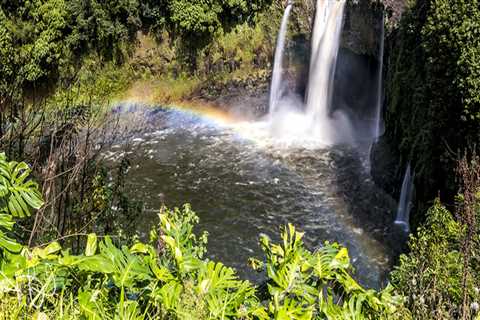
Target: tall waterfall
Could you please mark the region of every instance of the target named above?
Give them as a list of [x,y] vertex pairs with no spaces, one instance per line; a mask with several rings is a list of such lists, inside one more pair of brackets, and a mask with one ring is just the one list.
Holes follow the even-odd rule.
[[275,112],[278,106],[278,102],[282,95],[282,85],[283,63],[284,50],[285,46],[285,42],[288,26],[288,22],[291,10],[292,10],[292,4],[288,3],[283,16],[279,33],[275,52],[274,63],[270,92],[269,105],[270,113]]
[[382,133],[382,120],[381,118],[383,102],[383,71],[384,49],[384,15],[382,15],[381,32],[380,44],[379,51],[379,66],[377,82],[377,96],[376,107],[375,122],[375,126],[373,134],[374,139],[378,139],[378,138]]
[[269,120],[271,131],[275,136],[291,141],[302,142],[311,141],[325,145],[340,143],[349,143],[353,141],[350,122],[347,116],[340,110],[330,110],[334,78],[343,22],[343,16],[346,0],[317,0],[315,21],[312,35],[310,64],[307,94],[305,101],[301,101],[295,96],[282,97],[282,58],[284,49],[286,29],[291,8],[290,3],[286,8],[277,44],[271,88],[270,103],[270,116]]
[[328,116],[332,93],[333,82],[341,34],[345,1],[317,0],[317,11],[312,38],[312,50],[307,100],[307,114],[317,121]]
[[411,208],[413,191],[413,177],[411,172],[411,168],[410,164],[408,164],[403,181],[402,186],[400,198],[398,206],[396,219],[395,224],[402,226],[406,232],[409,232],[409,217]]

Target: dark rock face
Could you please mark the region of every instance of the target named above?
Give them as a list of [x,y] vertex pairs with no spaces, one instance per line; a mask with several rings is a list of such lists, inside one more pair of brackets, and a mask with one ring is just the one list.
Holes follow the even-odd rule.
[[371,163],[374,164],[371,169],[371,175],[376,184],[395,198],[398,198],[400,194],[403,175],[402,174],[400,165],[400,156],[395,148],[391,145],[386,137],[381,137],[377,143],[372,146],[371,155]]
[[212,81],[207,82],[195,91],[189,99],[203,100],[229,112],[234,113],[241,118],[256,118],[262,116],[268,112],[268,86],[270,75],[267,73],[261,72],[244,79],[233,79],[225,82],[221,81],[218,82]]
[[382,18],[384,9],[381,4],[368,0],[361,0],[356,4],[353,2],[348,2],[345,12],[343,33],[341,46],[348,49],[357,54],[378,57],[379,55],[380,41],[383,25],[382,26],[383,20]]
[[[344,25],[342,33],[341,47],[360,55],[369,55],[378,57],[379,41],[381,33],[382,23],[382,16],[384,12],[384,8],[381,2],[372,0],[359,0],[357,1],[348,1],[344,15]],[[292,16],[292,32],[299,34],[304,34],[307,41],[310,41],[310,37],[315,16],[315,12],[316,0],[303,0],[295,3]],[[389,1],[394,2],[394,0]]]
[[346,48],[341,48],[338,55],[337,64],[335,73],[333,97],[332,100],[332,111],[339,108],[349,113],[352,117],[365,120],[375,117],[377,98],[378,75],[379,61],[375,57],[368,55],[363,55],[357,54]]
[[[392,141],[389,137],[392,132],[386,132],[372,148],[371,156],[372,170],[372,177],[377,185],[389,193],[395,198],[399,197],[404,172],[407,164],[403,163],[397,146],[392,145]],[[403,12],[406,8],[406,4],[407,0],[383,0],[386,19],[385,46],[383,72],[384,78],[384,87],[388,87],[387,81],[391,80],[390,75],[395,71],[391,70],[394,67],[391,58],[395,45],[398,40],[396,31]],[[388,95],[384,103],[383,110],[388,110]]]

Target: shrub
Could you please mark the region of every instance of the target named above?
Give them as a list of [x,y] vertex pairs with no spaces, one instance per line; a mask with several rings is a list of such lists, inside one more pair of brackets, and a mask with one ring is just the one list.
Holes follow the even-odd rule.
[[[400,256],[400,264],[392,273],[392,282],[399,292],[407,297],[406,306],[412,313],[413,319],[459,319],[462,313],[462,281],[463,273],[461,245],[464,232],[462,225],[455,221],[453,215],[437,199],[434,205],[428,212],[425,224],[419,228],[416,236],[411,236],[409,243],[410,254]],[[479,279],[478,267],[475,260],[470,262],[473,270],[473,279],[470,279],[467,290],[474,303],[478,303],[480,296],[478,291]]]

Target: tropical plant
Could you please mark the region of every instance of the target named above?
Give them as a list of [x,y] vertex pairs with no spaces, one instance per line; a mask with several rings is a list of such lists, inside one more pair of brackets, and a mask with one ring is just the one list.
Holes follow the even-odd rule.
[[19,163],[14,161],[8,162],[4,153],[0,153],[0,251],[7,250],[11,252],[19,252],[22,246],[7,234],[12,231],[15,223],[13,219],[26,217],[31,215],[33,209],[39,209],[43,204],[42,197],[38,189],[38,185],[33,181],[29,179],[31,171],[27,164],[23,162]]
[[93,234],[89,235],[84,254],[75,256],[55,242],[41,248],[24,248],[20,254],[8,254],[0,266],[0,310],[6,310],[15,296],[15,317],[42,316],[60,319],[273,319],[388,319],[401,309],[401,299],[391,295],[390,287],[378,294],[373,290],[365,290],[347,274],[351,269],[346,248],[328,244],[320,250],[312,253],[305,249],[301,241],[301,234],[291,226],[283,234],[283,245],[271,244],[267,237],[262,237],[262,244],[267,256],[265,263],[269,284],[268,295],[261,302],[255,287],[247,281],[239,280],[234,269],[201,257],[205,254],[206,233],[197,239],[192,230],[198,218],[186,205],[183,210],[161,210],[159,232],[152,231],[151,244],[137,243],[130,247],[116,245],[108,236],[101,241]]
[[402,308],[402,297],[393,295],[393,288],[389,286],[381,292],[365,289],[356,282],[350,274],[352,270],[347,249],[335,244],[327,243],[317,251],[311,252],[305,249],[302,241],[303,233],[297,231],[291,224],[282,231],[282,244],[272,244],[267,236],[261,236],[261,244],[266,256],[265,268],[268,276],[268,286],[269,300],[268,311],[271,317],[278,319],[396,319],[408,319],[408,312]]

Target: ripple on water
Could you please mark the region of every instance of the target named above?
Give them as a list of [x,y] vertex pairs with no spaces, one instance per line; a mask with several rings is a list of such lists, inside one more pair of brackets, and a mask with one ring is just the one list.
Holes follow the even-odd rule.
[[[261,276],[247,269],[247,261],[250,256],[262,257],[258,241],[259,235],[263,233],[278,240],[279,225],[292,223],[306,232],[305,241],[310,248],[320,247],[326,240],[337,241],[348,246],[360,281],[366,285],[378,287],[384,282],[390,263],[392,250],[381,239],[370,234],[368,225],[378,226],[380,217],[388,217],[394,209],[388,206],[388,200],[381,204],[368,203],[373,185],[366,175],[357,153],[353,148],[316,146],[311,142],[306,149],[290,141],[277,141],[268,136],[268,127],[262,122],[222,126],[186,113],[170,110],[157,111],[149,118],[150,128],[134,137],[131,141],[136,142],[132,156],[129,180],[138,198],[144,200],[148,210],[136,225],[139,232],[146,235],[155,222],[157,212],[163,201],[169,206],[180,206],[186,202],[190,203],[201,219],[199,229],[206,230],[210,233],[208,248],[210,256],[238,269],[242,276],[259,281]],[[123,148],[115,147],[105,153],[106,158],[114,161],[122,156]],[[350,197],[364,199],[359,206],[351,203]],[[376,212],[370,212],[374,206]]]

